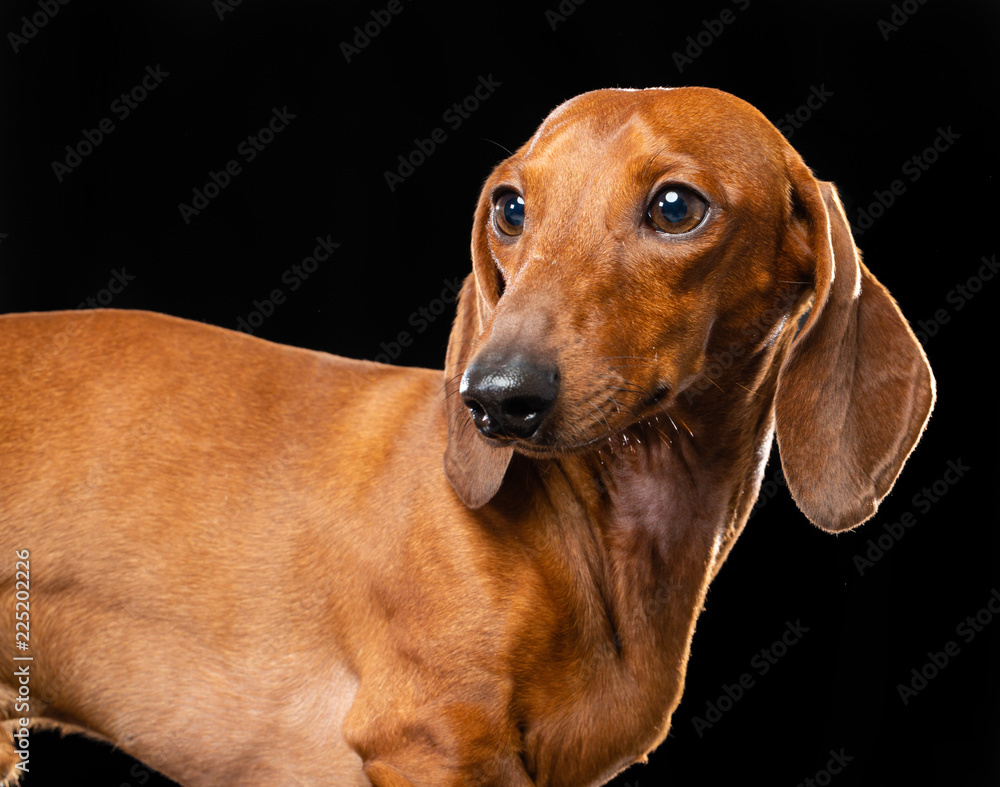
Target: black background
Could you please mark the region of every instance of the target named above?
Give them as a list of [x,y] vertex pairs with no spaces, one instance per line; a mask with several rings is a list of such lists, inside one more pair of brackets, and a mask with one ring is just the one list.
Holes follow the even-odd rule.
[[[904,188],[857,239],[872,272],[889,288],[924,342],[939,384],[939,401],[928,431],[874,520],[836,538],[809,525],[782,488],[765,485],[765,499],[712,588],[695,637],[686,690],[670,735],[647,765],[630,769],[614,785],[717,785],[759,778],[773,785],[802,783],[1000,785],[1000,620],[985,624],[970,642],[958,634],[964,618],[985,609],[998,579],[996,480],[996,334],[991,311],[1000,283],[980,275],[982,258],[996,255],[994,184],[998,7],[990,2],[765,2],[513,4],[440,7],[400,0],[401,11],[348,60],[340,47],[388,3],[245,2],[228,10],[211,2],[98,3],[72,0],[29,37],[22,15],[46,14],[37,2],[5,2],[1,16],[0,311],[72,309],[92,298],[114,307],[160,311],[230,327],[260,310],[258,336],[363,359],[392,354],[395,363],[441,368],[452,307],[428,324],[409,321],[421,307],[433,311],[447,282],[468,272],[470,219],[480,185],[494,164],[527,138],[550,110],[578,92],[601,87],[710,85],[746,98],[782,127],[819,177],[836,181],[853,223],[898,180]],[[33,738],[29,787],[86,782],[112,786],[167,783],[108,747],[41,732]],[[235,158],[243,170],[186,224],[177,207]],[[439,126],[448,137],[392,191],[384,175]],[[898,688],[951,640],[959,654],[904,705]],[[239,145],[284,107],[295,117],[251,163],[238,153]],[[115,128],[60,181],[52,168],[106,117]],[[293,291],[282,276],[312,252],[319,235],[341,246]],[[122,120],[112,102],[141,83],[148,65],[169,75]],[[500,84],[455,130],[442,115],[473,92],[481,77]],[[783,635],[788,621],[809,629],[764,676],[758,654]],[[923,170],[909,162],[944,133],[952,140]],[[861,573],[858,561],[880,537],[889,548]],[[886,528],[909,511],[917,522],[896,540]],[[841,774],[823,775],[833,750],[851,758]],[[748,672],[755,682],[734,702],[721,699]],[[726,709],[709,728],[695,728],[711,702]],[[949,460],[970,468],[950,486],[944,481]],[[928,506],[921,490],[936,483],[946,492]],[[112,297],[107,287],[117,271],[129,284]],[[277,288],[284,297],[271,309],[258,307]],[[404,330],[412,344],[392,346]]]

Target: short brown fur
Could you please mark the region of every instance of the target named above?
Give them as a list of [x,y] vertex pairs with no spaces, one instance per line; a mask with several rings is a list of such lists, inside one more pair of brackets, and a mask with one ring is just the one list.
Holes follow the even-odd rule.
[[[14,550],[30,550],[31,716],[104,738],[186,786],[284,784],[395,787],[600,785],[662,743],[681,694],[691,638],[708,587],[749,517],[775,432],[790,490],[807,518],[831,532],[853,527],[872,515],[916,443],[934,405],[934,381],[922,351],[890,296],[861,262],[832,184],[818,182],[776,129],[749,105],[717,90],[690,88],[591,92],[565,103],[486,182],[476,211],[472,242],[473,271],[462,291],[444,372],[396,368],[277,345],[226,330],[151,313],[100,311],[0,316],[0,519],[3,554],[0,638],[14,642]],[[457,391],[462,373],[478,353],[514,347],[552,359],[563,380],[547,431],[533,440],[489,440],[476,431]],[[661,237],[644,216],[654,188],[667,181],[687,184],[708,198],[711,213],[687,236]],[[524,234],[510,241],[493,226],[492,196],[498,188],[516,189],[526,203]],[[2,707],[12,721],[18,685],[4,669]],[[0,765],[18,761],[8,739]]]

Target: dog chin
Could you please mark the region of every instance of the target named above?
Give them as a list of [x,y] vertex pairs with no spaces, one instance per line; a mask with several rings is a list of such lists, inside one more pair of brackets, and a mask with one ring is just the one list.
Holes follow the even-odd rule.
[[515,452],[532,459],[555,459],[574,452],[574,449],[570,447],[562,447],[555,444],[549,445],[537,443],[529,443],[517,440],[507,442],[513,447]]
[[565,456],[586,453],[597,453],[600,449],[621,444],[627,445],[629,441],[626,439],[623,444],[623,436],[630,430],[625,429],[614,432],[605,432],[588,439],[570,442],[551,437],[541,440],[534,440],[508,439],[497,441],[498,445],[511,446],[515,452],[532,459],[557,459]]

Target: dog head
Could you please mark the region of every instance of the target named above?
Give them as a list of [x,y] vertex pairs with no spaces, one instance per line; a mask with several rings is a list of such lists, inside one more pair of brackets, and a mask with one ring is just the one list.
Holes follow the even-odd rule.
[[[449,435],[445,471],[459,497],[471,508],[486,504],[498,490],[513,452],[541,458],[592,449],[610,436],[676,407],[701,410],[726,406],[725,390],[755,391],[773,370],[778,382],[769,392],[785,477],[795,500],[810,520],[829,530],[847,529],[869,518],[891,487],[927,421],[934,399],[934,381],[923,352],[891,297],[863,265],[833,185],[818,181],[776,128],[756,109],[729,94],[706,88],[594,91],[569,100],[550,114],[528,142],[494,169],[484,186],[476,209],[472,240],[473,271],[464,284],[445,362]],[[717,362],[724,353],[737,357],[727,368]]]

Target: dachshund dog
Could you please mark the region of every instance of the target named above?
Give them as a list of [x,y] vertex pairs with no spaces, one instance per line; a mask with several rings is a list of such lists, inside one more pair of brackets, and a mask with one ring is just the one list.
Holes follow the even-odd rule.
[[485,182],[475,212],[469,275],[461,291],[443,373],[343,359],[169,316],[113,309],[0,316],[0,592],[3,642],[19,656],[1,671],[6,731],[0,762],[11,779],[25,768],[33,725],[53,725],[102,738],[187,787],[260,784],[401,787],[578,787],[602,784],[663,742],[681,695],[692,635],[707,589],[749,518],[775,434],[788,487],[804,516],[826,531],[841,532],[870,518],[895,481],[934,407],[935,386],[926,357],[890,295],[862,263],[833,185],[818,181],[776,128],[747,103],[715,89],[596,90],[565,102]]

